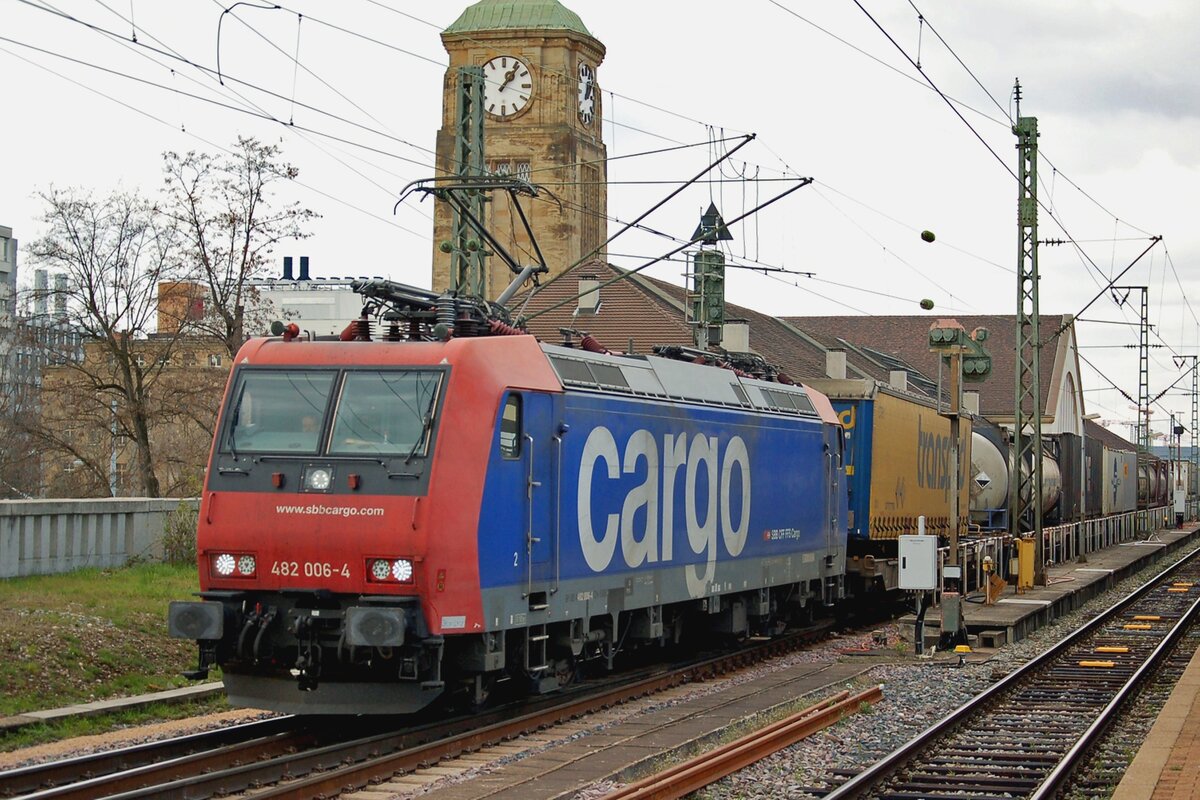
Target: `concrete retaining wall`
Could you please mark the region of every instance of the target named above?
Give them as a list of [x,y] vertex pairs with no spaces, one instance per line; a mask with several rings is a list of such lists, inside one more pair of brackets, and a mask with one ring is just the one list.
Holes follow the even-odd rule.
[[85,567],[119,567],[132,558],[160,560],[163,554],[163,535],[165,519],[180,503],[180,499],[116,498],[94,499],[30,500],[0,501],[0,578],[66,572]]

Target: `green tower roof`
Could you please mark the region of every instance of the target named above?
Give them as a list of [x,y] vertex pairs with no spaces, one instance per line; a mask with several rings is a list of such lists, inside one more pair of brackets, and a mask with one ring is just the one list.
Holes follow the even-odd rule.
[[443,32],[449,34],[464,33],[477,31],[511,29],[543,29],[566,30],[591,36],[579,16],[565,7],[557,0],[481,0],[463,11],[459,18]]

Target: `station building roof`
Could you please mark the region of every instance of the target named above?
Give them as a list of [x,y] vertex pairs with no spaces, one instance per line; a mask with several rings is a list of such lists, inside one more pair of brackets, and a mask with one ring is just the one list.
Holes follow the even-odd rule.
[[1111,450],[1124,450],[1134,452],[1138,450],[1137,446],[1116,433],[1093,421],[1084,419],[1084,433],[1087,438],[1099,440]]
[[[529,330],[545,342],[557,343],[564,339],[559,329],[570,328],[589,333],[611,350],[649,353],[654,345],[693,346],[693,332],[685,317],[686,292],[683,287],[639,274],[632,274],[613,265],[597,261],[575,267],[541,289],[523,306],[526,295],[513,303],[519,315],[534,316],[528,323]],[[795,381],[808,381],[825,378],[825,348],[792,323],[736,304],[726,303],[726,321],[744,321],[749,327],[749,350],[776,365]],[[889,368],[848,352],[847,376],[853,378],[871,378],[887,383]],[[591,277],[600,283],[598,308],[594,311],[580,309],[575,297],[580,293],[580,280]],[[619,276],[626,277],[609,285],[603,284]]]
[[[895,359],[912,367],[936,383],[939,356],[930,350],[928,343],[929,328],[940,317],[935,313],[928,315],[893,316],[840,316],[786,317],[786,321],[800,328],[827,348],[848,348]],[[1015,355],[1016,332],[1014,315],[974,315],[954,317],[968,332],[981,327],[989,330],[984,346],[992,358],[992,374],[980,383],[963,385],[969,390],[978,390],[980,397],[980,413],[990,418],[1004,418],[1013,416],[1016,373]],[[1062,371],[1061,359],[1069,356],[1059,345],[1058,330],[1066,324],[1068,330],[1074,330],[1071,315],[1042,315],[1040,320],[1043,359],[1041,368],[1040,409],[1046,409],[1056,375]]]
[[[726,321],[743,320],[749,325],[749,349],[780,368],[797,382],[826,379],[826,352],[837,349],[846,352],[846,378],[870,378],[887,385],[893,369],[907,372],[909,393],[930,398],[937,395],[938,355],[928,349],[928,331],[941,315],[775,317],[727,302]],[[527,327],[544,342],[563,342],[560,327],[589,332],[610,350],[648,353],[654,345],[692,345],[693,336],[684,311],[688,295],[683,287],[597,261],[574,267],[529,297],[527,293],[512,304],[519,315],[533,316]],[[985,346],[993,358],[992,375],[981,383],[964,386],[980,393],[980,413],[996,420],[1012,419],[1015,381],[1015,318],[1010,315],[957,316],[957,320],[969,331],[982,326],[989,331]],[[1066,345],[1074,334],[1071,315],[1042,315],[1041,328],[1044,355],[1041,386],[1041,408],[1046,412],[1048,399],[1057,388],[1056,382],[1072,352]],[[580,292],[580,278],[593,278],[601,285],[597,310],[581,310],[575,298]],[[605,286],[606,282],[623,274],[626,278]],[[1067,333],[1056,335],[1065,323]]]

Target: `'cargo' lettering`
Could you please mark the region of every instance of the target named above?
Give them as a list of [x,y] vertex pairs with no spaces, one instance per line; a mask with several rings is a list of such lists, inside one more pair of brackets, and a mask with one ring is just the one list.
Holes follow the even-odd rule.
[[[705,557],[703,563],[688,568],[686,574],[689,591],[695,597],[703,596],[715,576],[718,534],[728,556],[738,557],[746,544],[750,522],[751,473],[749,451],[742,437],[734,436],[722,447],[718,437],[664,434],[661,455],[653,433],[638,429],[625,441],[622,453],[610,429],[600,425],[590,431],[581,456],[577,497],[579,536],[585,562],[594,573],[608,569],[619,545],[625,565],[631,568],[655,562],[673,560],[676,492],[682,467],[684,482],[683,507],[687,541],[692,553]],[[592,511],[592,486],[601,461],[600,474],[612,481],[638,472],[639,462],[645,462],[645,480],[623,492],[619,513],[607,513],[602,534],[598,538]]]

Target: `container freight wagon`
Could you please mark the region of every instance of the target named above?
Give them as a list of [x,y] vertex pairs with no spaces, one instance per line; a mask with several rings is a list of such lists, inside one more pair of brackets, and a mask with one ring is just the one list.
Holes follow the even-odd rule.
[[[938,414],[934,405],[871,380],[834,380],[814,382],[814,387],[828,395],[845,430],[849,495],[847,582],[851,594],[898,588],[897,536],[918,532],[918,517],[925,516],[925,532],[945,538],[949,535],[952,467],[949,419]],[[969,502],[968,477],[971,458],[972,418],[963,415],[960,426],[959,511],[964,530],[967,519]]]
[[1143,452],[1138,454],[1137,483],[1137,499],[1139,508],[1151,508],[1165,506],[1170,502],[1170,489],[1169,466],[1168,462],[1151,454]]
[[1086,482],[1084,508],[1084,517],[1091,518],[1100,516],[1104,511],[1105,475],[1105,453],[1106,449],[1103,442],[1093,436],[1089,436],[1084,439],[1086,470]]
[[1106,516],[1136,511],[1138,502],[1138,473],[1137,454],[1131,451],[1119,450],[1103,447],[1103,468],[1101,474],[1102,485],[1101,506],[1102,513]]
[[1082,519],[1081,502],[1084,497],[1083,488],[1085,484],[1086,476],[1084,472],[1086,461],[1084,457],[1082,440],[1080,436],[1069,433],[1062,433],[1049,437],[1049,454],[1057,463],[1061,479],[1062,490],[1059,495],[1058,501],[1047,516],[1046,523],[1051,524],[1060,524],[1074,522]]

